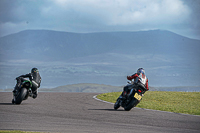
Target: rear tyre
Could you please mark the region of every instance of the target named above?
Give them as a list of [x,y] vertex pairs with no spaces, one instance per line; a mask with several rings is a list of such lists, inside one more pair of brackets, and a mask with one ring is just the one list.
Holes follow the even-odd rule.
[[21,104],[22,101],[25,97],[27,93],[27,89],[26,88],[22,88],[21,91],[20,91],[18,96],[16,96],[15,100],[16,98],[15,103],[16,104]]
[[124,107],[125,112],[126,111],[130,111],[133,107],[135,107],[138,102],[138,100],[134,98],[133,98],[128,105]]

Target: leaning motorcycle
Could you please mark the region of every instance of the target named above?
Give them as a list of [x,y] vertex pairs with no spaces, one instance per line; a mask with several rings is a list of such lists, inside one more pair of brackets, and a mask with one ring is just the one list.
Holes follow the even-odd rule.
[[140,83],[136,84],[130,83],[124,87],[124,91],[123,92],[116,101],[116,103],[114,105],[114,109],[117,110],[120,106],[124,108],[125,111],[129,111],[137,105],[142,99],[143,94],[145,93],[146,89],[143,84]]
[[32,85],[31,81],[27,80],[23,81],[18,89],[19,90],[15,93],[17,94],[13,94],[12,104],[21,104],[22,101],[28,99],[29,95],[32,94],[32,90],[31,89]]

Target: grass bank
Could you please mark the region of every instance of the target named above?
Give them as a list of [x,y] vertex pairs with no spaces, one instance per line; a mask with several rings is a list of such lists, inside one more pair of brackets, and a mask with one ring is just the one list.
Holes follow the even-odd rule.
[[0,133],[43,133],[41,132],[34,132],[26,131],[12,130],[13,131],[0,130]]
[[[137,107],[142,108],[157,110],[172,112],[178,113],[191,114],[196,115],[200,115],[200,92],[180,92],[162,91],[149,91],[145,93],[142,100],[137,106]],[[110,102],[114,103],[121,93],[122,92],[113,92],[109,93],[106,93],[98,95],[97,98]]]

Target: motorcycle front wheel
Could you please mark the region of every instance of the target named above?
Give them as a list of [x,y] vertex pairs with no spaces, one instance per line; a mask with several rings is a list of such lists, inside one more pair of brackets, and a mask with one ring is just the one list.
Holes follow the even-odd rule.
[[20,92],[19,91],[19,95],[16,96],[15,100],[15,104],[21,104],[21,103],[25,97],[27,93],[27,89],[26,88],[22,88]]
[[114,105],[114,109],[116,110],[120,107],[119,102],[119,98]]

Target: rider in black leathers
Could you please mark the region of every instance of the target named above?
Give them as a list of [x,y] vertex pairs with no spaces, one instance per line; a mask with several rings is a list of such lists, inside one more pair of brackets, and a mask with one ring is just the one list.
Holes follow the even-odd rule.
[[32,83],[32,88],[31,86],[32,94],[31,92],[30,96],[35,99],[36,98],[38,93],[37,89],[40,87],[41,79],[39,72],[37,68],[32,68],[31,73],[24,75],[22,75],[16,78],[17,82],[17,83],[13,91],[13,95],[15,96],[16,95],[18,90],[20,86],[23,81],[28,80],[24,78],[29,78],[29,79]]

